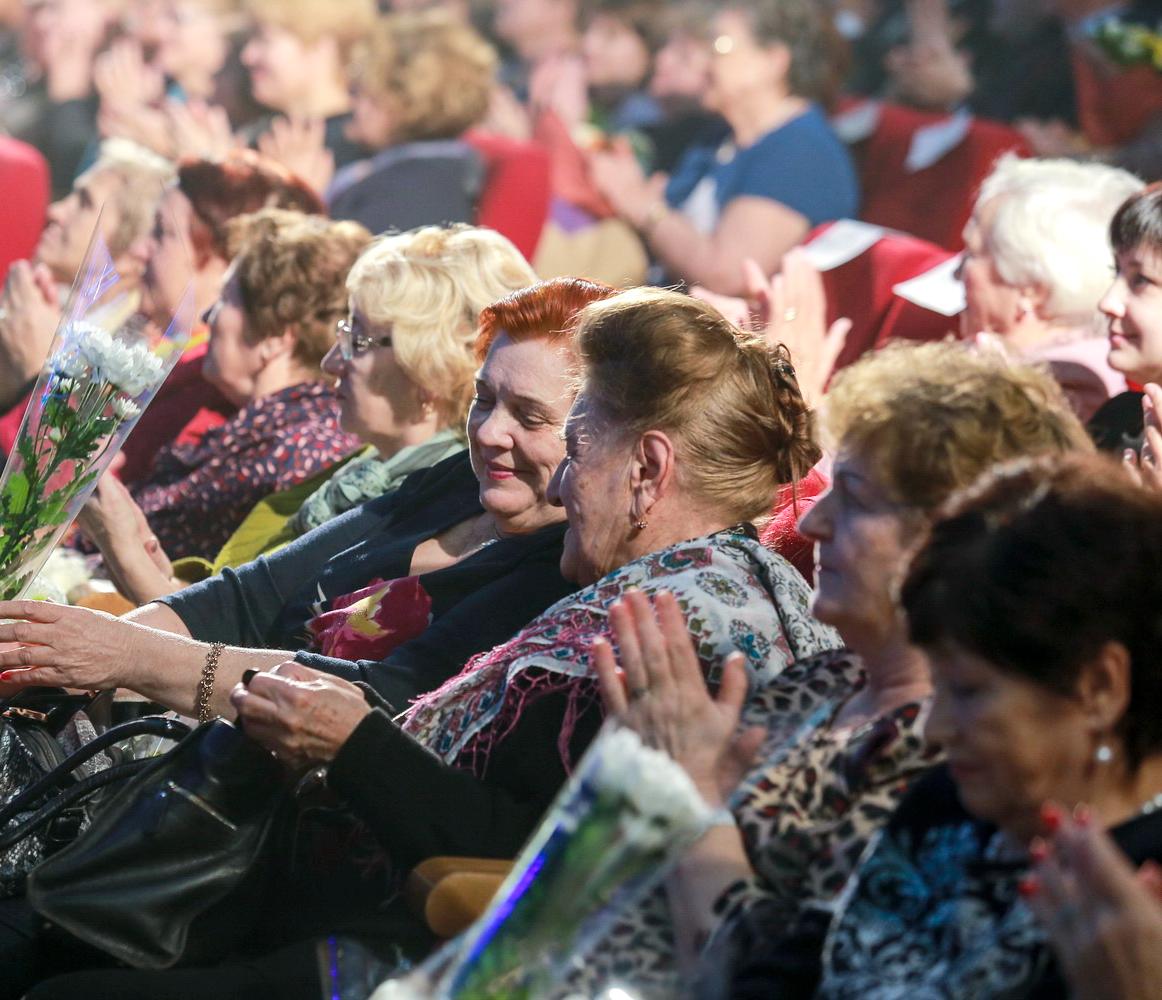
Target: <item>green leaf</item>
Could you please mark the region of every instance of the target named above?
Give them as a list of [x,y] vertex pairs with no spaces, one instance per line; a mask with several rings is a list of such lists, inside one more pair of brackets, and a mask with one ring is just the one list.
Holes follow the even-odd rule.
[[28,476],[21,470],[9,478],[2,495],[5,513],[9,516],[20,515],[24,510],[28,501],[30,489]]

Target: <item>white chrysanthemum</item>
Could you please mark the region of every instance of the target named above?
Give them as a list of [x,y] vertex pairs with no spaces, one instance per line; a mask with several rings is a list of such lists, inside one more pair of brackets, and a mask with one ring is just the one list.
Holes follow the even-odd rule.
[[130,399],[123,397],[116,397],[112,403],[112,408],[116,417],[122,422],[134,419],[140,415],[142,411],[140,407]]
[[644,745],[637,734],[626,728],[618,728],[601,734],[595,772],[589,780],[600,792],[621,795],[644,822],[640,833],[650,840],[649,830],[655,830],[659,838],[668,838],[680,833],[699,832],[708,821],[711,811],[695,787],[687,772],[665,752]]
[[66,340],[93,371],[95,377],[109,382],[129,396],[136,396],[155,385],[160,379],[163,363],[145,344],[132,344],[112,337],[107,331],[91,325],[78,323],[71,326]]

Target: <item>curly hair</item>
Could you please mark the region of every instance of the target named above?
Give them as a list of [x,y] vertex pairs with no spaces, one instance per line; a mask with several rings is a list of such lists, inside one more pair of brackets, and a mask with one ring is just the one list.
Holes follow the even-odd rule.
[[533,284],[537,277],[519,251],[504,237],[490,229],[459,225],[448,227],[424,227],[408,233],[380,237],[358,258],[346,281],[352,305],[362,311],[374,325],[390,326],[395,359],[411,380],[431,394],[444,420],[451,426],[463,425],[472,391],[475,366],[472,349],[481,311],[501,296]]
[[227,228],[234,217],[268,208],[288,209],[309,214],[325,215],[325,209],[318,195],[303,181],[281,165],[249,150],[231,152],[224,160],[194,159],[181,162],[177,172],[177,188],[189,201],[192,211],[191,237],[194,253],[200,256],[211,255],[229,258]]
[[794,95],[831,104],[846,70],[848,53],[846,45],[835,29],[825,5],[816,0],[726,0],[722,9],[740,11],[748,18],[756,41],[765,46],[780,43],[786,46],[791,56],[788,77],[789,90]]
[[290,326],[297,332],[294,356],[299,363],[315,372],[334,341],[335,324],[346,314],[347,301],[345,282],[349,270],[371,240],[371,234],[360,224],[348,221],[334,222],[324,218],[280,209],[266,209],[231,221],[228,234],[234,269],[247,322],[248,337],[252,343],[281,334]]
[[932,511],[958,489],[966,487],[996,462],[1040,453],[1093,449],[1092,443],[1058,385],[1047,372],[1010,360],[1000,352],[977,350],[963,343],[892,344],[855,362],[835,375],[823,404],[824,430],[837,451],[869,456],[894,500],[922,511]]
[[470,27],[443,11],[392,14],[382,19],[368,35],[352,75],[358,84],[389,107],[394,142],[454,138],[483,119],[488,110],[498,60],[495,50]]
[[1162,674],[1157,663],[1162,640],[1162,495],[1135,485],[1115,460],[1099,455],[1073,455],[1012,463],[1000,468],[951,501],[914,556],[900,593],[913,643],[931,648],[951,644],[980,657],[998,669],[1064,696],[1074,694],[1084,667],[1108,641],[1120,642],[1130,654],[1132,698],[1117,727],[1131,768],[1162,748]]
[[762,340],[739,331],[708,304],[673,291],[640,288],[590,306],[581,315],[576,338],[584,372],[583,389],[596,414],[596,423],[609,431],[612,440],[641,434],[650,429],[662,429],[674,437],[680,461],[679,478],[691,495],[739,520],[752,520],[768,512],[779,487],[802,478],[822,455],[814,436],[812,415],[800,392],[785,348],[769,348]]

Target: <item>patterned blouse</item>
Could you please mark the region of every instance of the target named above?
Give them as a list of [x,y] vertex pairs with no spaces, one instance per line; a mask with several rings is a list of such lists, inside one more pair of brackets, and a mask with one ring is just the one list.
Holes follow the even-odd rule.
[[[872,845],[839,904],[823,952],[823,978],[816,996],[828,1000],[986,1000],[1047,1000],[1068,996],[1042,929],[1017,891],[1028,866],[1027,856],[994,827],[972,818],[959,802],[954,783],[945,768],[939,768],[919,782]],[[1162,812],[1144,812],[1109,831],[1134,866],[1162,857]]]
[[[921,740],[928,703],[911,703],[856,729],[834,729],[832,723],[843,707],[867,682],[859,659],[846,650],[835,650],[801,660],[753,694],[744,709],[743,723],[769,728],[761,763],[744,779],[730,802],[755,874],[728,887],[714,906],[719,923],[707,951],[706,970],[725,982],[739,926],[761,917],[761,926],[781,928],[792,924],[804,902],[833,900],[857,865],[870,836],[885,823],[910,782],[938,758]],[[669,903],[664,889],[654,892],[586,961],[584,985],[593,995],[604,984],[616,982],[642,998],[681,996]]]
[[338,422],[338,409],[333,387],[320,381],[298,384],[252,402],[225,423],[206,432],[197,442],[171,444],[159,453],[150,474],[133,493],[166,553],[172,558],[199,556],[213,559],[257,502],[270,493],[286,489],[314,476],[360,446],[358,439],[341,431]]

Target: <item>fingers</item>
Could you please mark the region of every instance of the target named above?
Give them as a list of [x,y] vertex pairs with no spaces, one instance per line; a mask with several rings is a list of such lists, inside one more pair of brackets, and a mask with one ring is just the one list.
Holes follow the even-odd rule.
[[619,668],[610,643],[599,636],[591,644],[591,663],[597,677],[604,707],[609,715],[622,715],[628,707],[628,699],[626,695],[626,676]]
[[1090,899],[1104,900],[1112,904],[1127,903],[1139,894],[1134,872],[1124,855],[1105,832],[1090,824],[1082,825],[1067,821],[1058,837],[1066,859],[1076,876],[1083,894]]
[[746,257],[743,262],[743,273],[746,298],[757,302],[768,294],[768,284],[767,277],[759,264],[752,257]]
[[292,659],[278,664],[268,672],[286,678],[303,682],[310,682],[326,678],[338,680],[311,668]]
[[[0,619],[19,619],[25,621],[52,624],[59,622],[68,615],[86,614],[84,609],[66,608],[48,601],[19,600],[15,601],[0,601]],[[22,640],[7,638],[0,638],[0,642]],[[11,625],[0,624],[0,633]]]
[[643,661],[643,656],[636,629],[634,617],[627,603],[623,600],[617,602],[611,607],[609,616],[612,631],[618,646],[621,667],[625,677],[625,684],[631,699],[636,692],[648,690],[649,680]]
[[[670,688],[676,683],[670,659],[674,649],[662,633],[649,598],[643,591],[629,591],[624,599],[632,614],[646,679],[644,686],[652,692]],[[685,633],[684,623],[681,630]]]
[[657,618],[656,630],[665,643],[666,680],[696,694],[705,693],[706,683],[702,665],[695,652],[691,636],[681,609],[675,596],[669,590],[657,593],[654,601]]
[[722,677],[717,699],[719,706],[728,710],[736,717],[740,712],[749,692],[749,683],[745,668],[746,660],[741,653],[736,652],[729,655],[724,662]]

